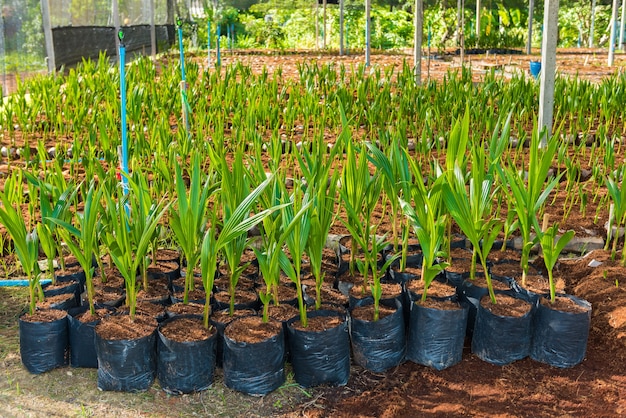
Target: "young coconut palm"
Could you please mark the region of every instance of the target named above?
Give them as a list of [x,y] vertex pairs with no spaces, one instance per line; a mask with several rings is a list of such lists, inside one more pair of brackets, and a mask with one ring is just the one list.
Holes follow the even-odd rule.
[[437,263],[437,258],[445,255],[441,250],[447,225],[446,214],[441,213],[442,209],[442,186],[445,176],[439,176],[431,188],[427,189],[422,179],[421,171],[414,160],[410,160],[411,170],[417,180],[411,187],[410,195],[413,201],[413,205],[399,198],[401,208],[413,229],[419,242],[423,256],[421,278],[424,285],[421,301],[426,302],[428,289],[433,280],[446,268],[446,263]]
[[554,224],[541,233],[540,243],[546,268],[548,273],[548,277],[550,290],[550,302],[554,304],[556,295],[556,284],[553,275],[553,270],[560,254],[565,247],[573,237],[575,233],[573,230],[569,230],[557,238],[558,224]]
[[508,166],[504,168],[498,166],[497,168],[503,183],[509,187],[505,190],[509,196],[509,200],[516,201],[514,209],[517,214],[517,225],[520,231],[523,241],[521,261],[521,266],[523,271],[521,285],[525,287],[529,266],[529,257],[532,247],[539,242],[539,235],[531,237],[532,230],[540,231],[540,225],[537,217],[541,212],[543,205],[553,188],[558,184],[561,174],[554,177],[546,184],[549,170],[554,158],[558,145],[558,135],[553,135],[548,141],[546,147],[540,149],[540,136],[535,128],[532,135],[529,151],[528,174],[529,179],[525,180],[524,172],[518,172],[510,160]]
[[192,157],[189,190],[186,189],[182,174],[182,170],[178,164],[176,168],[177,207],[170,211],[169,224],[186,260],[186,271],[184,295],[183,303],[188,303],[189,292],[194,290],[194,277],[193,272],[197,265],[200,257],[202,241],[207,221],[206,213],[208,196],[218,187],[210,182],[210,178],[203,175],[200,168],[200,159],[196,153]]
[[[126,300],[131,320],[134,320],[137,301],[137,294],[141,287],[137,285],[137,271],[146,258],[153,235],[161,218],[168,209],[171,202],[166,204],[164,199],[150,206],[144,215],[141,211],[133,212],[129,208],[137,208],[141,203],[132,201],[142,198],[131,193],[124,197],[120,186],[117,191],[118,202],[114,201],[114,197],[108,193],[104,193],[106,204],[107,227],[103,239],[113,262],[117,267],[124,278],[126,291]],[[138,187],[133,179],[128,178],[132,190]]]
[[98,255],[98,230],[97,226],[101,209],[102,189],[92,180],[83,201],[84,203],[84,208],[82,213],[76,213],[77,227],[65,221],[61,218],[49,218],[49,220],[60,227],[59,234],[62,238],[78,261],[85,273],[85,282],[90,312],[94,315],[95,311],[94,303],[95,293],[93,282],[93,275],[94,271],[93,262],[93,257]]
[[35,313],[37,300],[43,301],[44,297],[43,291],[39,279],[39,267],[37,262],[38,258],[39,241],[36,229],[29,231],[23,216],[14,209],[11,202],[4,191],[1,196],[2,204],[0,208],[0,222],[7,230],[12,239],[14,248],[28,281],[30,298],[29,311],[31,315]]
[[211,223],[203,238],[201,252],[201,265],[203,284],[206,294],[204,313],[204,325],[208,328],[208,319],[210,312],[210,299],[218,263],[218,256],[233,240],[237,240],[241,236],[246,236],[249,230],[260,222],[273,212],[281,208],[281,205],[269,208],[250,216],[251,209],[257,204],[260,195],[273,179],[269,177],[255,189],[239,204],[228,218],[221,223],[219,222],[216,207],[211,208],[209,216]]

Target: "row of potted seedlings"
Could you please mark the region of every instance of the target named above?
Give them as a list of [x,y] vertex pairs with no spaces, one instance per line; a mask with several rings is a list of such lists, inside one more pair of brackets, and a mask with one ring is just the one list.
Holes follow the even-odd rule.
[[[297,287],[279,283],[253,285],[269,271],[273,253],[279,265],[286,253],[256,249],[258,268],[242,268],[238,289],[256,287],[252,301],[232,304],[237,311],[230,311],[229,296],[220,303],[215,296],[217,289],[231,287],[228,274],[220,275],[214,266],[209,243],[217,238],[209,233],[203,241],[200,272],[191,278],[200,290],[205,284],[204,278],[217,277],[216,283],[206,282],[214,291],[208,309],[224,308],[224,313],[209,316],[212,326],[204,326],[202,317],[205,307],[202,300],[191,301],[191,305],[182,304],[182,314],[176,314],[176,305],[168,310],[171,317],[156,327],[156,317],[162,320],[164,308],[157,305],[168,301],[183,301],[187,292],[180,293],[189,276],[177,277],[176,260],[160,258],[153,266],[148,288],[153,289],[164,278],[170,293],[164,297],[151,297],[147,305],[138,303],[135,320],[125,315],[115,315],[111,309],[124,299],[101,300],[106,310],[105,320],[84,323],[70,315],[57,319],[54,329],[44,331],[39,322],[23,322],[39,328],[38,343],[45,337],[51,344],[37,345],[21,325],[22,353],[25,366],[35,373],[66,364],[69,341],[72,366],[98,367],[98,386],[103,390],[139,391],[151,386],[156,375],[163,389],[176,394],[206,389],[212,382],[214,364],[223,364],[225,385],[252,394],[266,394],[284,383],[284,362],[289,352],[297,381],[305,387],[324,383],[346,384],[350,368],[350,341],[355,362],[371,370],[381,372],[407,359],[439,370],[460,362],[467,328],[472,339],[472,350],[482,359],[495,364],[505,364],[528,356],[561,367],[576,365],[584,356],[589,315],[589,305],[570,297],[582,310],[567,314],[557,330],[543,327],[556,312],[548,304],[539,302],[539,295],[524,291],[512,277],[500,277],[495,292],[500,301],[509,298],[515,301],[512,306],[503,303],[510,311],[493,313],[489,297],[490,290],[469,279],[471,267],[455,273],[440,257],[429,263],[427,239],[412,248],[417,254],[407,256],[405,267],[400,271],[400,256],[390,255],[376,245],[376,271],[384,273],[378,280],[379,291],[366,292],[365,283],[353,284],[354,274],[350,275],[350,251],[346,249],[339,256],[338,268],[325,271],[329,278],[335,278],[335,287],[344,291],[343,298],[325,280],[319,285],[312,279],[301,280],[301,295],[307,295],[307,287],[316,288],[307,298],[298,296]],[[283,307],[303,301],[304,316],[294,307],[283,310],[279,320],[273,319],[269,303],[261,303],[261,299],[271,300],[271,285],[291,294],[283,299]],[[472,250],[454,250],[451,266],[458,266],[465,259],[471,261]],[[338,296],[331,305],[321,305],[317,292]],[[107,337],[107,326],[124,329],[126,337]],[[544,249],[545,267],[550,267],[550,247],[546,239]],[[313,264],[308,262],[299,269],[309,275]],[[488,265],[486,277],[502,263]],[[139,325],[148,323],[147,332],[142,337]],[[169,266],[166,272],[156,272],[157,265]],[[188,341],[190,333],[197,335],[198,341]],[[254,314],[263,305],[262,315]],[[297,275],[286,266],[287,274]],[[33,349],[35,360],[28,355]],[[250,358],[259,359],[251,365]]]
[[[287,351],[298,383],[306,387],[325,383],[341,385],[348,381],[350,362],[350,340],[356,363],[380,372],[407,359],[439,369],[459,362],[467,329],[472,336],[472,348],[479,358],[502,365],[526,356],[562,367],[574,365],[584,357],[590,306],[571,297],[558,297],[552,271],[558,255],[572,235],[569,231],[557,239],[558,225],[539,227],[536,215],[559,178],[547,175],[558,144],[553,138],[541,152],[536,134],[531,142],[527,178],[503,167],[503,150],[508,144],[507,129],[487,146],[479,142],[467,154],[469,119],[468,113],[451,131],[444,167],[435,162],[429,174],[396,143],[385,154],[371,143],[354,144],[345,129],[331,151],[321,140],[301,149],[295,156],[303,178],[287,186],[285,171],[279,167],[281,150],[275,145],[269,175],[260,158],[246,167],[242,149],[227,157],[223,149],[207,144],[209,170],[198,153],[192,152],[187,171],[176,165],[174,198],[153,198],[149,179],[138,166],[128,178],[128,188],[121,187],[113,170],[96,167],[98,181],[57,187],[29,178],[34,196],[40,196],[40,220],[33,231],[14,207],[6,187],[3,193],[0,219],[12,237],[16,253],[29,280],[31,299],[29,313],[20,319],[21,352],[24,365],[35,374],[66,363],[67,321],[64,311],[38,309],[37,302],[45,300],[37,264],[40,245],[50,259],[59,256],[58,243],[65,243],[83,269],[89,315],[97,323],[93,340],[98,369],[98,387],[104,390],[143,391],[158,377],[162,387],[171,392],[199,391],[211,384],[213,360],[223,362],[225,385],[247,393],[263,395],[284,382],[284,363]],[[529,255],[534,244],[541,244],[549,285],[549,297],[519,291],[512,278],[501,291],[493,284],[488,257],[505,224],[492,215],[495,192],[506,183],[524,245],[521,255],[521,288],[529,277]],[[199,319],[178,315],[159,327],[151,303],[172,299],[150,297],[158,282],[149,278],[150,261],[159,260],[156,256],[160,235],[167,225],[186,265],[174,296],[187,306],[200,302]],[[252,300],[260,299],[261,316],[243,309],[243,317],[232,321],[241,311],[237,310],[247,279],[243,255],[252,248],[258,265],[258,288]],[[349,232],[350,240],[339,264],[339,273],[324,270],[323,254],[329,232],[338,218]],[[411,228],[421,251],[416,255],[420,290],[411,299],[401,297],[400,284],[385,284],[389,267],[396,264],[394,280],[409,286],[409,238]],[[455,222],[470,244],[468,280],[451,279],[451,270],[460,260],[452,257],[451,221]],[[382,253],[388,239],[376,235],[379,222],[374,214],[384,194],[388,199],[393,219],[392,255]],[[115,299],[124,304],[115,312],[97,310],[96,278],[114,294],[123,284],[124,292]],[[188,344],[173,327],[184,318],[183,337],[195,330],[206,346],[179,356],[177,349]],[[337,274],[337,288],[349,296],[348,309],[324,304],[335,291],[326,285]],[[297,315],[283,314],[284,325],[271,318],[270,308],[295,299]],[[573,301],[568,308],[586,317],[586,322],[571,314],[556,322],[546,318],[556,312],[557,301]],[[224,324],[221,354],[214,356],[211,335]],[[506,300],[521,320],[503,337],[504,322],[511,322]],[[436,288],[444,275],[456,287],[437,295]],[[41,333],[47,316],[56,320],[56,331]],[[289,282],[295,295],[282,300],[283,280]],[[216,306],[226,308],[226,320],[216,321]],[[107,272],[99,251],[104,247],[108,266],[118,272]],[[569,318],[573,324],[586,324],[586,330],[570,331]],[[30,341],[26,328],[36,328],[40,336]],[[581,348],[570,358],[561,352],[574,346]],[[460,334],[450,338],[450,329],[437,329],[447,323]],[[397,288],[389,298],[382,292],[390,286]],[[456,315],[447,321],[438,317],[449,311]],[[337,216],[337,200],[346,214]],[[475,285],[482,272],[486,285]],[[330,169],[341,159],[341,170]],[[249,362],[266,355],[268,360]],[[75,211],[61,210],[71,204]]]

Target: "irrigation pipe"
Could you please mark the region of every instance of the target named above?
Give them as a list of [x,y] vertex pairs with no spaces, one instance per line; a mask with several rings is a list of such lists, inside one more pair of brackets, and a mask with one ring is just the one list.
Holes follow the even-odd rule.
[[[25,287],[29,286],[29,281],[27,280],[0,280],[0,287]],[[39,281],[41,285],[47,285],[51,283],[51,279],[42,279]]]

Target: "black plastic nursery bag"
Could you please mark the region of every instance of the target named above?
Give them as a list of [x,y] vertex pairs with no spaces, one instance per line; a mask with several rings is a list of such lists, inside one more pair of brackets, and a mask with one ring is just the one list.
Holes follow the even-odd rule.
[[67,315],[61,318],[50,322],[31,322],[25,321],[20,317],[19,322],[20,350],[22,363],[29,372],[35,374],[39,374],[68,364],[68,336]]

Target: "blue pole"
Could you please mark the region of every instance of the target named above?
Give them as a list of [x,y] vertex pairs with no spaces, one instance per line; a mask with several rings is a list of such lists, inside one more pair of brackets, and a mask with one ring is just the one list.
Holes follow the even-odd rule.
[[221,56],[220,45],[221,27],[219,23],[217,24],[216,33],[217,38],[216,43],[216,54],[217,60],[216,64],[219,68],[221,65]]
[[183,122],[186,129],[188,136],[190,133],[189,116],[187,98],[187,87],[185,71],[184,58],[183,39],[182,22],[180,18],[181,17],[177,17],[176,22],[178,28],[179,48],[180,54],[181,76],[181,80],[180,87],[181,91],[182,111]]
[[[126,96],[125,67],[125,57],[126,53],[125,46],[123,42],[124,34],[121,29],[118,33],[120,43],[119,50],[120,78],[120,89],[121,111],[121,137],[122,143],[121,148],[121,178],[124,196],[128,194],[128,146],[127,133],[126,110],[126,105],[127,101]],[[127,212],[129,209],[127,205]]]
[[180,60],[181,68],[181,78],[184,83],[186,80],[184,61],[183,43],[183,39],[182,22],[179,17],[178,19],[177,17],[177,24],[179,43]]

